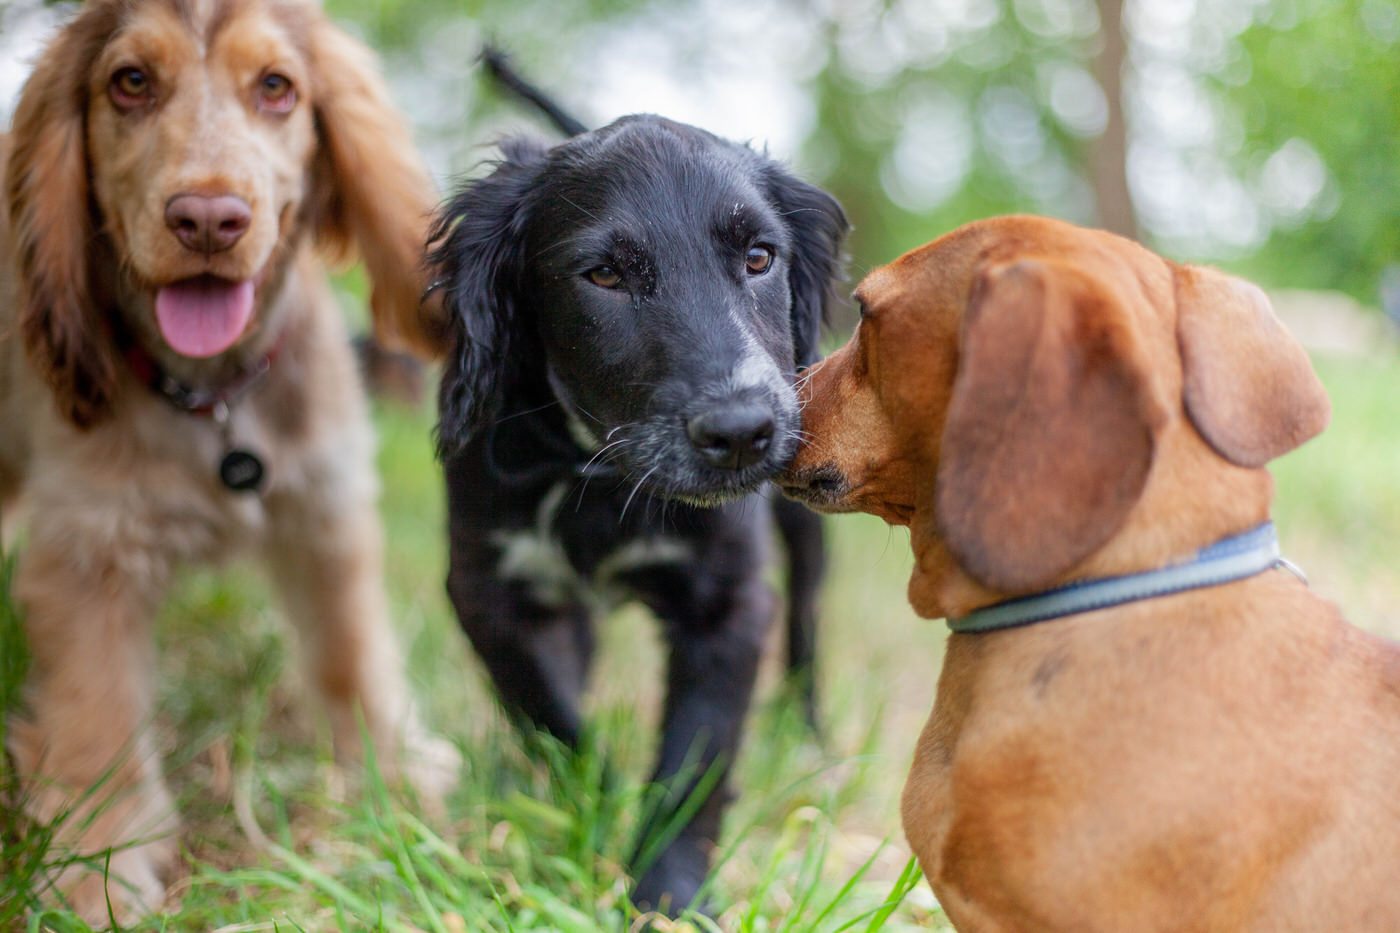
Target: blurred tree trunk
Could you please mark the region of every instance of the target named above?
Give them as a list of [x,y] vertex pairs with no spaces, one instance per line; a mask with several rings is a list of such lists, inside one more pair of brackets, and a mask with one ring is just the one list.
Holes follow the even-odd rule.
[[1123,75],[1127,46],[1122,19],[1124,0],[1097,0],[1100,16],[1102,48],[1096,62],[1096,77],[1106,97],[1108,114],[1105,130],[1091,145],[1089,163],[1099,222],[1107,230],[1136,239],[1139,231],[1127,178],[1127,137],[1123,105]]

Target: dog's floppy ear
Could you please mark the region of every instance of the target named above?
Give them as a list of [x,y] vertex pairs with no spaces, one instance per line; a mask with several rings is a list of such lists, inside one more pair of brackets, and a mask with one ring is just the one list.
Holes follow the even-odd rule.
[[1250,283],[1204,267],[1175,267],[1178,315],[1177,332],[1183,367],[1183,393],[1186,410],[1200,434],[1222,456],[1240,466],[1257,467],[1300,445],[1323,430],[1330,419],[1330,402],[1301,345],[1280,323],[1263,291]]
[[797,368],[813,365],[820,357],[818,346],[821,326],[826,320],[834,282],[840,270],[841,243],[848,229],[847,219],[839,203],[830,194],[797,178],[781,166],[770,163],[766,172],[768,193],[786,223],[792,242],[792,259],[789,274],[789,287],[792,298],[792,332]]
[[517,340],[517,290],[523,264],[527,196],[544,165],[547,149],[540,143],[518,139],[503,143],[504,158],[489,176],[467,183],[440,212],[430,236],[428,262],[436,277],[452,335],[450,353],[441,388],[438,433],[440,450],[446,452],[465,442],[491,420],[521,361],[513,358]]
[[95,234],[87,166],[85,127],[89,74],[92,64],[118,23],[117,4],[92,4],[64,27],[47,47],[25,85],[14,114],[5,182],[21,287],[18,328],[30,358],[53,391],[60,413],[79,428],[89,428],[110,415],[118,381],[118,359],[106,316],[90,294],[89,253]]
[[1155,450],[1155,430],[1169,418],[1132,321],[1108,286],[1064,265],[1028,260],[984,270],[976,280],[963,318],[958,365],[942,438],[935,488],[937,531],[962,568],[983,584],[1001,592],[1022,592],[1043,586],[1102,546],[1119,528],[1143,490]]
[[413,144],[406,122],[391,104],[371,51],[324,17],[317,14],[311,32],[313,104],[322,146],[318,162],[314,220],[317,245],[333,260],[345,260],[358,251],[371,278],[371,311],[376,335],[383,343],[435,357],[445,349],[446,329],[437,303],[422,301],[427,282],[421,253],[437,198],[435,187]]

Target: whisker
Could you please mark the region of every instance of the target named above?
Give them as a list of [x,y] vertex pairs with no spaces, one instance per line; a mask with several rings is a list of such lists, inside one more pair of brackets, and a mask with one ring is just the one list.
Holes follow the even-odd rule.
[[593,454],[581,469],[582,481],[578,488],[578,494],[575,505],[575,514],[581,508],[584,495],[590,483],[594,477],[590,470],[598,460],[611,450],[618,447],[622,447],[631,442],[632,438],[624,437],[606,444]]
[[581,406],[576,403],[571,403],[571,408],[575,411],[583,415],[598,424],[604,424],[603,420],[593,415]]
[[535,261],[547,256],[553,252],[568,247],[573,244],[571,240],[565,239],[541,249],[531,256],[531,261]]
[[595,221],[600,219],[594,214],[585,209],[565,195],[559,194],[559,198]]
[[624,446],[632,440],[630,438],[624,437],[606,444],[595,452],[584,465],[582,469],[585,473],[601,458],[609,451],[618,447]]
[[496,419],[497,424],[509,421],[517,418],[524,417],[546,410],[562,403],[557,399],[531,409],[513,413]]
[[656,472],[661,466],[657,465],[648,470],[635,484],[633,489],[626,500],[618,520],[624,519],[632,501],[650,476]]

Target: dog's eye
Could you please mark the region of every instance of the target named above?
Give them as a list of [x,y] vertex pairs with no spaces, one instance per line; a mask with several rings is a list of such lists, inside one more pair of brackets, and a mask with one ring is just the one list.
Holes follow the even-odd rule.
[[766,273],[771,266],[774,256],[773,248],[763,245],[756,245],[749,248],[746,253],[745,264],[749,275],[760,275]]
[[109,88],[109,92],[113,100],[119,107],[130,108],[140,105],[148,100],[152,93],[150,78],[141,70],[134,67],[127,67],[118,70],[112,76]]
[[618,287],[622,281],[619,273],[611,267],[604,265],[589,270],[586,275],[592,283],[602,288],[613,289]]
[[296,101],[295,89],[291,81],[283,75],[270,71],[260,79],[258,90],[259,104],[265,110],[278,113],[290,111]]

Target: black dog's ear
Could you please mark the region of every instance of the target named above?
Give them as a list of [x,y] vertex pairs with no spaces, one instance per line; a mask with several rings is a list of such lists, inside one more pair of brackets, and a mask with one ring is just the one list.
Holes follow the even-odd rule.
[[818,343],[822,324],[828,320],[828,309],[841,264],[841,243],[849,227],[846,217],[839,203],[828,193],[797,178],[781,166],[771,163],[766,171],[768,193],[787,225],[792,240],[792,259],[789,274],[789,286],[792,297],[792,330],[796,365],[799,369],[815,363],[820,358]]
[[518,330],[516,301],[523,260],[526,198],[545,162],[547,147],[535,141],[516,139],[502,143],[503,157],[489,176],[465,184],[439,212],[428,240],[428,261],[435,274],[433,287],[441,290],[452,341],[439,395],[438,446],[441,454],[457,449],[493,419],[517,367],[512,358]]

